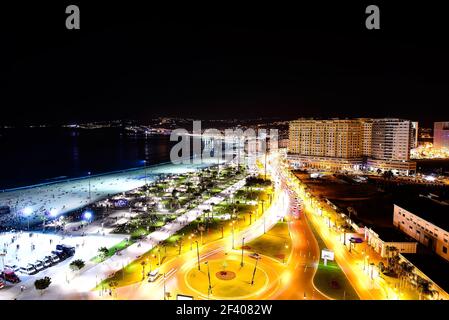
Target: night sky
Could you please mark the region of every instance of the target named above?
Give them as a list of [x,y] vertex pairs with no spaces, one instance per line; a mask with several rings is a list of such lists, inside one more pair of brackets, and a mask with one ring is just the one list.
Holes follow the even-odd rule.
[[[14,7],[2,8],[1,26],[0,99],[1,112],[0,123],[7,124],[38,123],[60,123],[124,118],[144,120],[159,116],[194,117],[200,118],[317,117],[393,116],[425,121],[449,120],[449,35],[445,11],[436,5],[419,6],[400,1],[396,7],[379,3],[381,14],[381,30],[365,30],[365,5],[358,2],[342,5],[321,3],[315,6],[275,7],[273,2],[265,7],[217,4],[178,7],[175,3],[162,7],[127,1],[120,4],[96,1],[96,6],[86,2],[73,1],[50,5],[22,3]],[[81,30],[65,30],[65,7],[69,4],[79,4],[81,13]]]

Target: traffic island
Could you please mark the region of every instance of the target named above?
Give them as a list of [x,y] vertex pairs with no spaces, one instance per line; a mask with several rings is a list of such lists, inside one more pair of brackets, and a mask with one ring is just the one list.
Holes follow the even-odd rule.
[[[219,259],[207,261],[207,264],[201,262],[201,271],[196,264],[192,265],[190,269],[185,276],[185,282],[190,289],[196,292],[203,298],[218,299],[250,299],[263,292],[268,288],[269,279],[267,273],[258,265],[253,279],[255,265],[255,261],[245,261],[243,268],[240,264],[240,260],[224,260]],[[209,292],[209,283],[211,289]]]

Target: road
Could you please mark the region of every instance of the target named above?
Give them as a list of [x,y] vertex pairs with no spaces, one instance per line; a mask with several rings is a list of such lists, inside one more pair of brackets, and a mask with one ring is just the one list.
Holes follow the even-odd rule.
[[[115,296],[110,296],[101,292],[91,293],[90,298],[105,299],[164,299],[164,292],[170,292],[172,297],[178,294],[190,295],[197,299],[311,299],[329,299],[325,295],[318,291],[313,284],[313,278],[316,272],[319,253],[319,247],[309,226],[304,217],[298,220],[288,215],[290,209],[288,204],[294,195],[289,189],[283,177],[277,169],[276,158],[270,158],[274,164],[268,166],[267,170],[277,186],[272,204],[260,218],[247,228],[235,234],[235,243],[241,243],[242,237],[247,242],[260,236],[277,222],[285,216],[289,221],[289,228],[292,239],[292,248],[291,253],[285,264],[276,259],[262,255],[258,262],[258,273],[263,272],[266,278],[266,283],[263,287],[248,294],[235,294],[231,296],[219,296],[212,294],[210,296],[195,289],[188,280],[188,275],[198,264],[195,250],[186,252],[165,262],[159,269],[161,274],[166,274],[153,283],[149,283],[145,280],[139,283],[116,289]],[[232,250],[232,240],[228,237],[201,246],[199,255],[200,265],[204,270],[206,261],[241,259],[241,250]],[[244,264],[255,264],[245,251],[243,258]],[[248,288],[242,283],[241,292],[247,292]]]

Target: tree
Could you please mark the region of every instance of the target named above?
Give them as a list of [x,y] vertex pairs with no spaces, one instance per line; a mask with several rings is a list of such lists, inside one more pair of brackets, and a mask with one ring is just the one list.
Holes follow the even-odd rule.
[[98,250],[98,251],[103,258],[106,258],[107,257],[109,253],[109,249],[105,247],[100,247]]
[[36,289],[37,290],[39,290],[43,295],[43,291],[47,288],[48,288],[51,283],[51,278],[47,277],[46,277],[39,279],[35,280],[34,284]]
[[142,280],[146,279],[145,278],[145,269],[147,262],[145,261],[141,261],[141,263],[140,263],[142,267]]
[[433,296],[434,294],[434,290],[431,289],[431,285],[433,285],[428,281],[420,277],[418,279],[418,288],[420,295],[419,299],[421,300],[422,295],[427,296]]
[[69,266],[72,271],[78,271],[82,269],[85,265],[85,263],[84,261],[80,259],[75,259],[77,260],[72,261]]

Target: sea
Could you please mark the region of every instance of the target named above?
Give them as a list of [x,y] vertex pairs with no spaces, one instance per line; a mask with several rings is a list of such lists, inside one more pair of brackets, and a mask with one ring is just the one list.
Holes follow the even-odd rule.
[[171,148],[176,142],[171,142],[169,135],[151,135],[135,134],[120,128],[83,129],[60,127],[34,128],[20,129],[12,128],[0,130],[0,191],[15,188],[87,176],[89,172],[94,175],[120,170],[143,167],[145,159],[147,165],[156,165],[168,162]]

